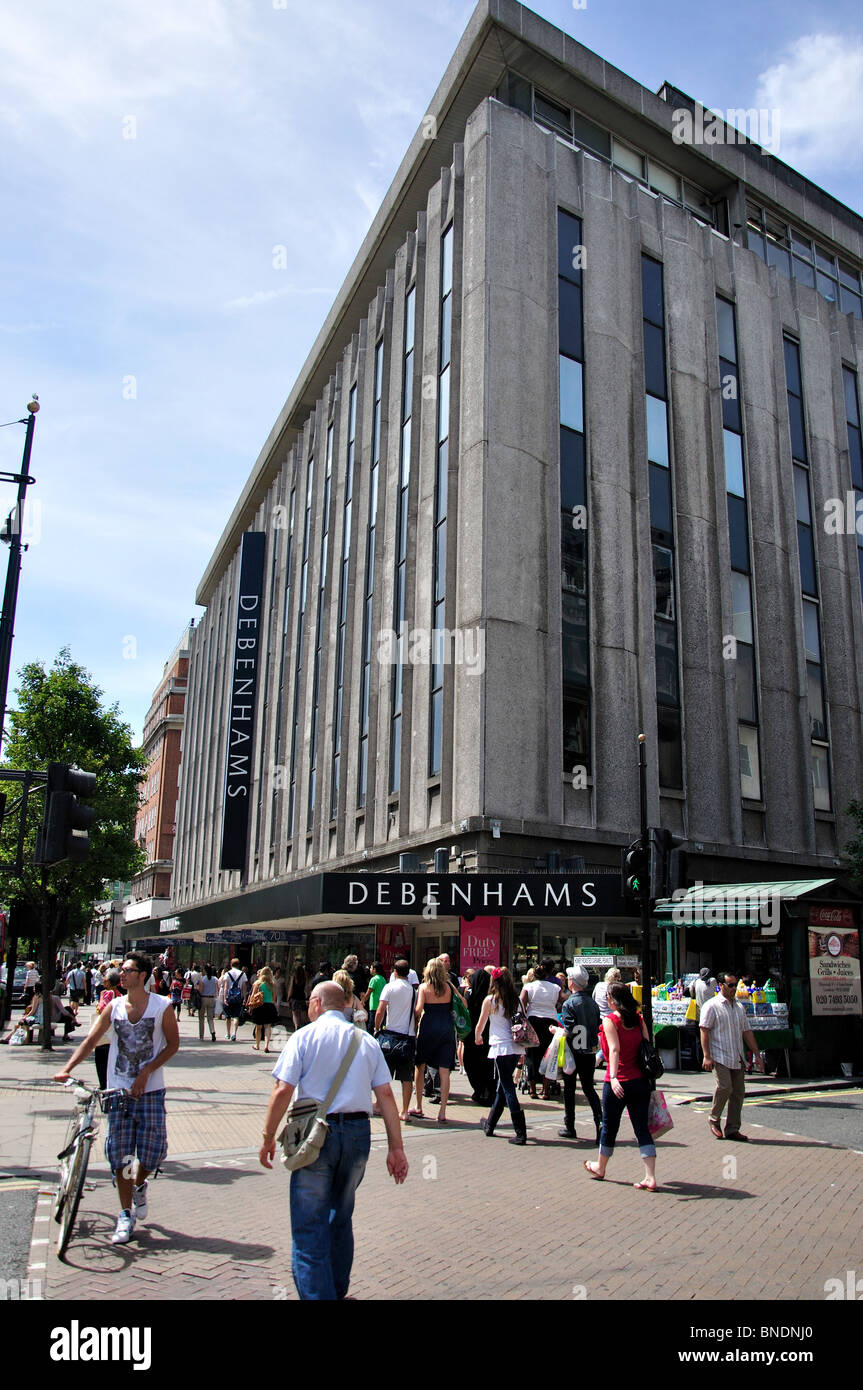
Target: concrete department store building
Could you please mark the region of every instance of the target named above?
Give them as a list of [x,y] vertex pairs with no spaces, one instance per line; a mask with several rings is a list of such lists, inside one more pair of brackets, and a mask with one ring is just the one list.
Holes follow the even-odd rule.
[[[468,939],[521,968],[539,952],[567,958],[580,949],[634,952],[635,926],[619,904],[620,852],[639,828],[636,734],[647,734],[649,819],[688,843],[690,879],[724,883],[808,880],[817,910],[848,897],[837,880],[841,847],[852,831],[842,811],[861,790],[863,657],[860,548],[852,520],[863,483],[860,424],[863,329],[863,220],[769,153],[722,125],[723,143],[680,143],[680,111],[699,114],[692,100],[667,85],[655,95],[517,3],[483,0],[476,10],[353,266],[245,486],[198,589],[205,614],[192,634],[172,903],[180,931],[210,948],[316,960],[407,942],[416,962]],[[775,938],[739,922],[719,931],[693,925],[666,943],[674,969],[726,963],[803,983],[805,942],[789,919]],[[453,870],[453,883],[528,883],[528,890],[425,906],[396,892],[418,867]],[[561,899],[568,870],[597,887]],[[372,893],[348,888],[366,873]]]

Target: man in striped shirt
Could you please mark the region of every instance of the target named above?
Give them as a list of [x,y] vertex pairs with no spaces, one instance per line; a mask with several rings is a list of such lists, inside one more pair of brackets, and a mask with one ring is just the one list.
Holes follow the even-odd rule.
[[743,1007],[736,999],[738,976],[728,971],[719,977],[720,993],[702,1005],[699,1022],[701,1043],[704,1054],[703,1070],[715,1070],[717,1084],[708,1124],[711,1132],[717,1139],[722,1139],[721,1118],[727,1102],[728,1108],[725,1133],[725,1139],[746,1142],[749,1137],[739,1131],[745,1092],[744,1043],[752,1052],[759,1071],[764,1072],[764,1062]]

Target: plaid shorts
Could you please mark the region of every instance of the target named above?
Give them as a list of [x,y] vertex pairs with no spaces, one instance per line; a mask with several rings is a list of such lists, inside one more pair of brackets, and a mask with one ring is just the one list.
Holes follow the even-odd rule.
[[143,1169],[152,1172],[163,1162],[167,1154],[167,1136],[165,1106],[165,1088],[146,1093],[137,1099],[127,1095],[125,1113],[120,1109],[109,1112],[105,1154],[112,1171],[122,1170],[135,1156]]

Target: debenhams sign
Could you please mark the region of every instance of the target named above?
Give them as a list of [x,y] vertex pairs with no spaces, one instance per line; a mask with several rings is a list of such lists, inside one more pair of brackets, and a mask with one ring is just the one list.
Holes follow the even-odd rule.
[[261,532],[248,532],[243,536],[237,597],[235,638],[231,676],[225,787],[220,868],[228,870],[244,870],[246,863],[250,796],[252,775],[252,733],[262,645],[261,610],[266,536]]
[[619,874],[593,876],[571,875],[532,876],[469,874],[426,876],[364,874],[353,876],[329,873],[324,876],[322,911],[339,913],[423,916],[523,915],[537,913],[545,916],[618,915],[621,910]]

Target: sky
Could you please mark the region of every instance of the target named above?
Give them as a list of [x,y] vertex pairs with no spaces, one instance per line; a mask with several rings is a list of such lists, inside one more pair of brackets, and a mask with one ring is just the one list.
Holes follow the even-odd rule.
[[[170,655],[196,608],[195,591],[230,513],[431,99],[474,7],[454,0],[81,0],[0,0],[0,176],[3,190],[0,238],[0,425],[24,416],[32,392],[40,396],[28,496],[10,689],[12,707],[17,672],[29,660],[51,662],[66,645],[139,736],[150,699]],[[863,213],[863,11],[857,0],[727,0],[720,6],[683,6],[676,0],[536,0],[532,8],[654,92],[665,79],[715,111],[755,107],[780,111],[779,157]],[[0,471],[19,468],[25,427],[0,428]],[[14,505],[14,485],[0,482],[0,518]]]

